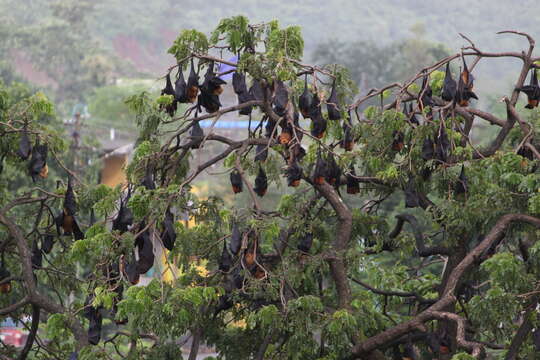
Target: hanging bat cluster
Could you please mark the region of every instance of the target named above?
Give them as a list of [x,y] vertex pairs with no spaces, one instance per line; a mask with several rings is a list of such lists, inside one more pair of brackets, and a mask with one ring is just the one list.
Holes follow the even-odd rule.
[[161,108],[164,110],[172,117],[175,113],[179,103],[193,103],[197,100],[197,96],[199,91],[199,78],[194,66],[193,59],[191,59],[191,68],[187,83],[185,80],[182,69],[182,64],[178,64],[177,68],[178,68],[177,78],[175,82],[175,86],[173,87],[170,76],[170,71],[166,76],[166,82],[165,87],[161,90],[161,95],[169,95],[173,96],[173,101],[168,105]]
[[468,68],[464,57],[462,55],[463,69],[457,83],[452,77],[450,67],[450,63],[446,63],[445,77],[443,83],[443,87],[441,95],[442,99],[446,101],[452,101],[454,105],[456,104],[460,106],[465,107],[469,105],[470,99],[478,99],[477,95],[473,92],[474,82],[474,77],[470,72]]
[[[245,269],[256,279],[262,279],[266,274],[262,266],[264,260],[260,251],[259,244],[259,240],[257,234],[252,230],[247,230],[244,234],[240,229],[238,222],[232,221],[230,240],[228,246],[225,241],[218,265],[219,270],[226,274],[230,273],[235,279],[236,287],[241,289],[244,280],[239,273],[240,267]],[[246,248],[242,247],[244,239],[246,239]]]
[[67,188],[64,199],[63,208],[61,212],[56,216],[55,221],[58,235],[73,236],[76,240],[80,240],[84,239],[84,234],[81,230],[76,219],[77,205],[73,189],[71,175],[68,179],[68,183]]
[[529,109],[533,109],[538,107],[540,99],[540,90],[539,83],[537,77],[537,72],[535,67],[531,68],[530,80],[529,84],[521,87],[516,90],[518,90],[525,93],[527,96],[528,102],[525,108]]

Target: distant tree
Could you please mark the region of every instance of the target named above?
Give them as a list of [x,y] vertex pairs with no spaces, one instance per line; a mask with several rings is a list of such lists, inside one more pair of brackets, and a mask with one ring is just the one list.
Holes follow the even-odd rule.
[[[251,25],[244,16],[223,19],[209,37],[195,29],[182,31],[169,50],[179,63],[165,71],[163,93],[158,97],[146,92],[128,98],[141,132],[133,158],[127,169],[128,186],[112,189],[77,179],[74,175],[56,190],[36,186],[23,193],[6,190],[7,180],[0,174],[0,238],[4,269],[0,284],[13,284],[0,299],[0,314],[24,320],[31,331],[23,351],[3,347],[7,357],[94,359],[181,359],[182,338],[191,337],[189,360],[197,359],[202,342],[214,347],[222,359],[478,359],[486,357],[529,358],[540,350],[537,322],[540,209],[539,140],[538,86],[522,88],[528,74],[535,75],[534,41],[524,33],[509,32],[529,39],[529,48],[523,52],[487,53],[473,46],[443,58],[408,79],[358,97],[353,82],[341,65],[322,67],[302,63],[303,39],[298,26],[280,27],[277,21]],[[2,88],[0,128],[1,156],[20,174],[27,173],[29,160],[20,160],[28,136],[58,153],[63,142],[37,119],[51,113],[51,104],[40,95],[16,101]],[[507,111],[504,118],[477,110],[468,103],[475,94],[471,74],[464,71],[455,84],[440,71],[447,63],[461,61],[462,55],[474,72],[475,62],[500,57],[518,58],[524,63],[510,95],[502,97]],[[210,176],[230,178],[230,193],[244,200],[228,206],[219,198],[198,199],[189,189],[203,172],[208,172]],[[240,141],[200,128],[200,120],[221,121],[224,113],[252,114],[252,127]],[[233,84],[239,104],[219,104],[222,81],[215,72],[216,62],[236,66]],[[485,148],[469,141],[473,122],[486,122],[500,129]],[[167,281],[158,276],[145,286],[133,286],[163,255],[167,264],[160,270],[174,274]],[[268,187],[288,186],[296,191],[282,196],[278,208],[270,208],[264,196]],[[223,146],[209,161],[190,161],[191,155],[214,142]],[[529,92],[529,117],[523,115],[519,89]],[[359,114],[358,107],[373,97],[383,101]],[[195,226],[185,227],[178,219],[193,218]],[[228,172],[207,171],[220,162]],[[226,61],[234,55],[241,55],[237,65]],[[96,221],[79,221],[93,212]],[[84,236],[73,225],[77,219]]]
[[414,29],[415,37],[397,41],[387,44],[364,40],[350,42],[336,39],[319,44],[315,50],[313,56],[315,62],[321,64],[329,64],[340,63],[348,69],[352,79],[363,87],[363,91],[367,91],[371,88],[375,88],[410,77],[423,68],[433,63],[437,60],[448,56],[449,52],[444,45],[431,42],[424,38],[424,32],[420,26]]

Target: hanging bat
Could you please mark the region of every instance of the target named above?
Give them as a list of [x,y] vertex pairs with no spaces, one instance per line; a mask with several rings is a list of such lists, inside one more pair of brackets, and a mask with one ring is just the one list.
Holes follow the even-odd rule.
[[190,103],[194,103],[196,101],[199,90],[199,78],[194,66],[193,59],[192,57],[191,62],[191,66],[190,73],[188,78],[187,87],[187,94],[186,92],[188,102]]
[[199,149],[204,138],[204,133],[199,123],[199,121],[194,121],[192,127],[191,127],[189,135],[192,142],[191,149]]
[[273,101],[274,109],[275,113],[280,116],[284,116],[286,111],[287,106],[289,99],[288,100],[289,95],[284,83],[280,80],[276,80],[274,83],[274,97]]
[[243,258],[245,266],[249,269],[251,269],[256,263],[257,258],[258,240],[257,238],[252,236],[253,232],[250,232],[248,236],[248,240],[250,237],[252,241],[249,242],[248,246],[245,250]]
[[336,80],[334,79],[331,90],[331,93],[329,97],[326,101],[327,110],[328,114],[328,118],[331,120],[340,120],[341,116],[340,112],[338,108],[338,99],[336,87]]
[[188,87],[186,82],[184,76],[182,69],[182,65],[178,63],[178,71],[177,78],[175,82],[174,92],[175,98],[176,101],[180,103],[186,103],[190,102],[188,96]]
[[41,267],[42,265],[42,253],[41,249],[39,249],[38,245],[37,240],[33,240],[32,250],[31,261],[33,269],[37,269]]
[[206,91],[214,95],[218,96],[222,94],[223,90],[222,85],[227,84],[224,80],[219,77],[215,75],[214,68],[214,63],[213,61],[209,63],[205,77],[202,87]]
[[340,143],[341,148],[345,149],[345,151],[352,151],[355,143],[354,140],[352,131],[352,127],[349,120],[347,119],[346,118],[343,124],[343,138]]
[[141,185],[145,187],[148,190],[154,190],[156,189],[154,175],[150,165],[145,166],[145,175],[141,183]]
[[359,181],[356,177],[354,166],[351,164],[349,171],[350,172],[346,174],[347,186],[347,193],[350,194],[358,194],[360,191]]
[[48,149],[47,145],[40,145],[37,141],[36,144],[32,150],[32,153],[28,167],[30,175],[32,178],[33,182],[35,182],[37,177],[44,178],[48,178],[48,172],[47,159]]
[[305,119],[310,118],[310,113],[313,101],[313,96],[309,90],[308,88],[307,81],[307,73],[305,76],[304,89],[302,94],[300,95],[299,100],[299,108],[302,115]]
[[17,151],[17,155],[23,160],[27,160],[32,152],[32,148],[28,134],[27,128],[25,126],[24,128],[20,139],[19,146],[19,147]]
[[229,272],[229,271],[232,266],[233,259],[227,248],[226,242],[224,242],[221,256],[219,260],[219,270],[223,272]]
[[172,252],[176,239],[176,235],[174,223],[175,223],[174,215],[172,213],[169,208],[166,211],[163,223],[163,229],[160,236],[161,239],[165,248]]
[[478,99],[477,95],[473,92],[474,82],[474,78],[468,69],[465,59],[462,54],[463,70],[460,76],[456,93],[455,100],[458,105],[464,107],[468,106],[471,98]]
[[517,152],[517,155],[519,155],[532,161],[533,159],[534,161],[534,155],[531,149],[529,149],[524,143],[519,149]]
[[268,154],[268,146],[264,144],[258,144],[256,147],[255,157],[254,160],[256,161],[265,162],[267,158]]
[[327,127],[327,121],[323,116],[321,110],[320,102],[319,98],[317,94],[315,94],[313,99],[312,107],[310,112],[310,116],[312,120],[311,129],[311,135],[319,139],[323,138]]
[[97,309],[91,305],[93,301],[92,297],[89,296],[85,302],[85,306],[83,314],[89,321],[88,338],[88,342],[93,345],[97,345],[100,341],[101,337],[102,323],[103,318],[99,309]]
[[63,229],[63,234],[69,236],[73,235],[76,240],[80,240],[84,239],[84,234],[81,230],[75,217],[77,204],[76,203],[75,196],[73,190],[71,176],[68,179],[68,184],[64,199],[63,209],[55,219],[58,234],[61,235],[60,229]]
[[264,94],[264,90],[259,79],[254,79],[252,85],[249,90],[249,93],[254,100],[263,101],[265,97]]
[[463,194],[467,193],[468,189],[468,180],[464,170],[464,164],[462,164],[462,166],[460,174],[457,182],[455,183],[454,188],[454,196],[456,197]]
[[246,84],[245,75],[236,71],[235,71],[232,76],[232,83],[235,94],[239,95],[243,93],[248,93],[247,85]]
[[[237,95],[239,104],[241,104],[254,100],[253,96],[248,92],[247,92]],[[239,114],[242,115],[250,115],[252,111],[253,107],[254,106],[246,106],[239,110]]]
[[[144,230],[135,240],[135,246],[138,252],[139,258],[136,265],[137,270],[139,274],[144,274],[150,270],[154,263],[154,256],[153,247],[149,232],[148,230]],[[140,226],[144,229],[144,223]]]
[[286,173],[288,185],[290,187],[295,187],[299,186],[302,175],[302,169],[295,160],[291,165],[287,168]]
[[241,176],[239,172],[236,169],[231,172],[230,176],[230,180],[234,194],[242,192],[243,188],[243,184]]
[[420,201],[418,193],[416,189],[416,185],[414,179],[411,177],[408,182],[404,190],[405,196],[405,207],[408,208],[412,208],[419,207],[420,205]]
[[308,232],[302,238],[298,244],[297,249],[303,253],[309,254],[307,253],[309,253],[313,243],[313,234],[314,233]]
[[220,102],[219,97],[223,90],[221,86],[222,85],[227,83],[215,75],[213,67],[214,67],[214,63],[212,61],[208,66],[202,86],[200,88],[201,93],[198,98],[198,105],[204,107],[208,113],[212,113],[218,111],[221,106]]
[[288,161],[291,162],[295,159],[299,161],[301,161],[304,157],[306,154],[306,152],[304,148],[298,143],[295,144],[295,145],[290,148],[290,156]]
[[320,139],[324,137],[325,132],[327,128],[327,121],[322,116],[318,118],[313,118],[311,130],[311,135],[318,139]]
[[451,145],[447,135],[445,127],[441,121],[439,131],[435,135],[435,146],[434,159],[446,164],[450,151],[450,147]]
[[408,114],[409,117],[408,118],[410,122],[410,123],[418,125],[420,125],[420,123],[413,109],[413,104],[411,103],[409,103]]
[[435,150],[435,146],[431,138],[425,138],[422,147],[421,156],[423,160],[428,161],[434,159]]
[[449,61],[446,65],[445,76],[443,83],[442,93],[441,96],[443,100],[448,101],[452,101],[455,97],[457,89],[457,85],[456,81],[452,78],[452,76],[450,68],[450,64]]
[[313,175],[313,182],[318,185],[322,185],[324,183],[327,171],[327,164],[326,162],[321,155],[321,153],[320,148],[317,153],[317,158]]
[[120,199],[120,204],[117,216],[113,221],[112,230],[116,230],[122,233],[127,232],[133,223],[133,215],[131,211],[127,206],[127,204],[131,195],[131,188],[128,188],[128,194],[124,200]]
[[45,234],[42,236],[41,243],[41,248],[44,253],[48,254],[51,252],[54,245],[54,235],[50,234]]
[[229,247],[230,250],[233,255],[237,255],[239,253],[242,243],[242,234],[238,225],[236,222],[232,222],[232,229],[231,238],[230,242]]
[[404,349],[402,357],[402,360],[416,360],[416,355],[414,349],[411,344],[407,344]]
[[257,176],[255,180],[255,184],[254,191],[260,198],[266,194],[268,186],[267,176],[262,167],[259,167],[259,171]]
[[10,272],[4,267],[3,262],[0,268],[0,282],[2,282],[2,284],[0,284],[0,293],[5,294],[11,292],[12,285],[11,284],[11,280],[7,281],[11,276]]
[[173,96],[173,100],[170,104],[165,106],[164,108],[167,113],[172,117],[175,113],[177,109],[176,93],[171,81],[170,74],[171,73],[167,73],[166,78],[166,83],[165,87],[161,90],[161,95],[169,95]]
[[528,103],[524,108],[531,109],[538,107],[540,99],[540,90],[539,83],[537,77],[537,73],[535,68],[531,69],[530,81],[529,85],[523,86],[516,90],[526,93],[528,99]]
[[282,127],[282,130],[278,138],[279,139],[279,143],[283,145],[287,145],[291,140],[292,138],[292,129],[290,126],[286,125]]
[[133,285],[137,285],[138,284],[140,279],[140,275],[137,269],[137,265],[136,261],[131,261],[128,263],[126,263],[124,255],[122,255],[120,259],[120,270],[121,272],[128,281],[129,283]]
[[[245,75],[241,73],[235,72],[233,73],[232,82],[234,91],[237,95],[238,99],[238,103],[241,104],[253,100],[253,96],[249,92],[246,85]],[[239,110],[239,115],[247,115],[251,114],[252,106],[248,106]]]
[[325,178],[327,182],[337,188],[340,186],[341,169],[339,167],[335,160],[334,156],[331,153],[328,158],[327,165],[326,178]]
[[433,99],[432,98],[432,90],[429,84],[429,77],[427,73],[428,72],[424,72],[420,94],[421,94],[419,105],[420,110],[423,111],[423,110],[426,106],[433,107],[434,103]]
[[275,137],[275,130],[277,123],[273,119],[269,118],[268,118],[266,122],[265,129],[265,137],[268,138],[270,138],[273,133]]
[[398,152],[402,150],[404,146],[404,136],[403,132],[395,130],[394,130],[392,134],[393,141],[391,146],[392,150]]

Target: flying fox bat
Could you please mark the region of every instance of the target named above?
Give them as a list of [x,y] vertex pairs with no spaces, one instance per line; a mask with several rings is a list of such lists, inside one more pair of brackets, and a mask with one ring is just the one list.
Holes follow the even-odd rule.
[[360,191],[359,181],[356,177],[354,166],[351,164],[350,168],[349,173],[346,174],[347,186],[347,190],[346,190],[348,194],[358,194]]
[[394,130],[392,134],[393,139],[391,147],[393,151],[394,151],[398,152],[402,150],[404,146],[404,136],[403,132],[396,130]]
[[239,172],[236,169],[231,172],[230,176],[230,180],[234,194],[242,192],[243,188],[243,184],[241,176]]
[[191,149],[199,149],[204,138],[204,133],[199,123],[199,121],[194,121],[189,134],[192,142]]
[[524,108],[532,109],[538,106],[540,99],[540,89],[537,77],[537,73],[535,68],[531,69],[530,81],[529,85],[522,86],[516,90],[526,93],[528,99],[528,103]]
[[297,249],[302,252],[308,254],[312,246],[313,242],[313,233],[309,232],[302,237],[302,238],[298,244]]
[[278,116],[285,116],[286,109],[288,102],[288,97],[289,95],[284,83],[280,80],[276,80],[274,84],[274,98],[273,100],[274,110]]
[[76,205],[75,195],[73,189],[71,175],[68,179],[68,184],[64,199],[63,207],[62,212],[59,213],[55,219],[58,234],[60,234],[60,229],[62,229],[64,235],[73,236],[76,240],[80,240],[84,239],[84,234],[81,230],[75,217],[77,204]]
[[310,116],[310,111],[312,106],[313,100],[313,96],[311,92],[309,91],[307,83],[307,73],[305,76],[304,89],[302,94],[300,95],[299,100],[299,108],[301,113],[304,118],[309,118]]
[[33,181],[35,182],[37,177],[44,178],[48,178],[48,171],[47,160],[48,148],[46,144],[42,145],[36,143],[32,150],[32,153],[28,167],[29,171]]
[[352,150],[354,146],[354,140],[352,132],[352,127],[350,123],[350,120],[346,119],[345,118],[343,125],[343,138],[340,143],[340,146],[347,151],[352,151]]
[[30,155],[32,152],[32,148],[29,137],[27,128],[25,126],[24,128],[20,139],[19,146],[19,147],[17,151],[17,155],[23,160],[27,160]]
[[324,182],[326,175],[327,171],[327,167],[328,167],[326,162],[321,155],[321,153],[320,148],[317,153],[317,158],[313,175],[313,180],[315,184],[322,185]]
[[161,95],[170,95],[174,97],[172,102],[164,107],[165,111],[172,117],[175,113],[177,109],[177,103],[175,90],[172,84],[170,76],[170,73],[167,73],[166,78],[166,83],[165,87],[161,90]]
[[175,223],[174,219],[174,215],[172,213],[169,208],[166,211],[163,223],[163,229],[161,233],[160,237],[163,243],[164,247],[170,251],[174,248],[174,244],[176,240],[176,235],[174,223]]
[[[149,231],[145,229],[135,240],[135,246],[137,247],[139,258],[136,265],[137,270],[140,274],[144,274],[150,270],[154,263],[154,255],[152,241],[151,242]],[[144,227],[144,224],[141,225]]]
[[462,194],[465,194],[468,190],[468,180],[466,175],[465,174],[464,165],[462,165],[461,171],[457,182],[455,183],[454,188],[454,196],[458,196]]
[[154,190],[156,189],[155,182],[154,174],[152,170],[152,166],[148,164],[145,168],[145,175],[141,183],[142,186],[149,190]]
[[257,161],[263,162],[266,161],[268,154],[268,149],[267,145],[263,144],[258,144],[256,147],[255,157],[254,160]]
[[113,221],[112,228],[114,230],[120,231],[122,233],[126,232],[133,223],[133,215],[131,211],[127,206],[127,204],[131,195],[131,190],[132,189],[128,188],[128,193],[124,200],[120,199],[120,204],[117,216]]
[[102,323],[103,318],[99,308],[96,308],[91,305],[93,301],[89,296],[85,302],[84,315],[89,321],[88,338],[88,342],[93,345],[97,345],[100,341],[101,337]]
[[264,99],[264,90],[259,79],[254,79],[252,85],[249,90],[249,93],[254,100],[263,101]]
[[4,263],[2,261],[2,265],[0,268],[0,282],[2,282],[2,284],[0,284],[0,293],[5,294],[11,292],[11,281],[6,280],[11,277],[11,275],[9,271],[4,267]]
[[287,169],[286,171],[288,186],[293,187],[297,187],[300,183],[300,182],[302,175],[302,169],[295,160]]
[[199,78],[194,66],[193,59],[192,57],[191,62],[191,64],[190,73],[188,78],[186,95],[187,97],[188,102],[193,103],[196,101],[199,90]]
[[175,98],[176,101],[180,103],[186,103],[190,102],[188,98],[188,88],[184,76],[182,69],[182,65],[178,63],[178,71],[177,78],[175,82],[174,92]]
[[230,250],[233,255],[237,255],[239,253],[242,243],[242,234],[240,230],[239,226],[237,222],[232,222],[232,226],[231,231],[232,231],[231,236],[229,247]]
[[224,242],[221,256],[219,260],[219,270],[223,272],[228,272],[232,266],[233,261],[232,257],[227,248],[226,242]]
[[455,102],[460,106],[464,107],[468,106],[471,98],[478,99],[477,95],[473,92],[474,82],[474,77],[470,72],[468,68],[464,57],[462,55],[463,67],[462,73],[461,72],[455,97]]
[[259,170],[258,174],[255,180],[255,184],[254,191],[260,198],[266,194],[268,186],[267,176],[261,166]]
[[441,96],[443,100],[448,101],[452,101],[455,97],[457,89],[457,85],[456,81],[452,78],[452,76],[450,68],[450,64],[449,61],[446,65],[445,76],[443,83],[443,87]]
[[329,120],[340,120],[341,116],[340,112],[338,108],[338,99],[336,87],[336,80],[334,79],[332,86],[331,93],[329,97],[326,101],[328,116]]
[[198,98],[198,105],[203,107],[208,113],[212,113],[218,111],[221,106],[220,102],[219,97],[223,90],[221,85],[227,83],[215,75],[214,70],[214,64],[212,61],[208,66],[202,86],[200,88],[200,94]]
[[341,170],[335,160],[334,156],[331,153],[330,155],[327,162],[326,181],[331,185],[332,185],[337,188],[340,186],[340,182]]

